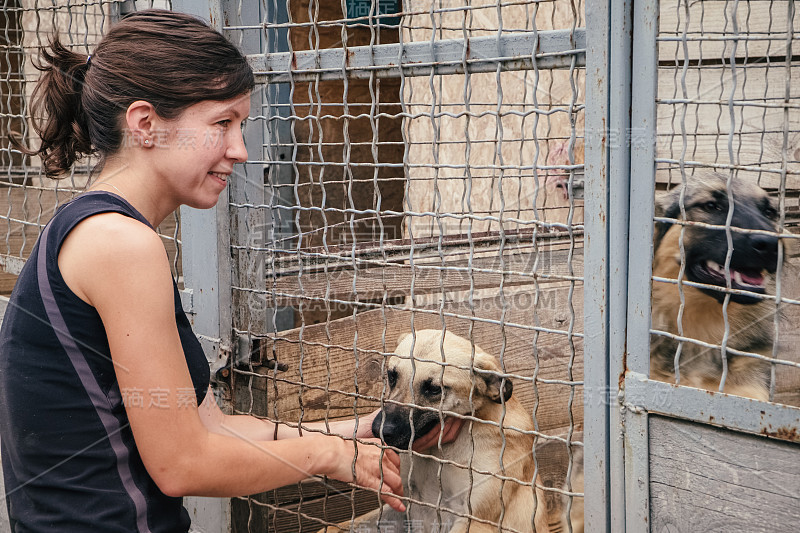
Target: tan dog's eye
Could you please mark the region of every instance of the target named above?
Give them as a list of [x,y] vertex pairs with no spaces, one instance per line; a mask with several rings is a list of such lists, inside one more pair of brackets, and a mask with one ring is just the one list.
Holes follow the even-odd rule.
[[432,397],[441,395],[443,389],[438,385],[434,384],[431,380],[427,380],[422,383],[421,390],[422,394],[426,396]]
[[390,389],[393,389],[397,383],[398,375],[397,371],[393,369],[390,369],[387,373],[387,381]]

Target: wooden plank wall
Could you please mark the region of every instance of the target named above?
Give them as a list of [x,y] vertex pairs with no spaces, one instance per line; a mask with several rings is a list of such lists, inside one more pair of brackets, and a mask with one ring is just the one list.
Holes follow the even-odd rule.
[[784,532],[793,528],[800,522],[800,462],[796,459],[800,453],[800,445],[657,416],[649,416],[650,460],[651,530],[676,532],[703,531],[721,532],[725,531]]
[[[405,206],[414,212],[467,213],[480,217],[493,216],[504,220],[436,220],[432,217],[415,217],[404,221],[405,234],[420,237],[442,234],[465,233],[467,225],[475,232],[527,227],[534,221],[565,224],[570,216],[574,224],[582,223],[582,204],[573,202],[574,212],[570,213],[570,203],[558,185],[558,178],[567,179],[564,171],[548,170],[542,167],[570,164],[570,136],[576,136],[571,158],[577,166],[583,163],[583,133],[584,73],[582,69],[549,71],[526,71],[411,78],[406,81],[403,97],[410,116],[405,120],[406,138],[413,141],[409,147],[408,187]],[[409,1],[412,14],[404,31],[404,41],[429,41],[435,32],[436,38],[451,39],[497,35],[502,23],[503,32],[561,29],[584,26],[583,11],[579,5],[574,15],[569,2],[548,2],[529,5],[504,4],[501,20],[494,0],[470,1],[471,10],[465,13],[455,10],[436,15],[436,28],[428,13],[428,0]]]
[[[781,169],[784,129],[788,132],[786,188],[797,190],[800,186],[800,110],[797,104],[800,90],[791,80],[799,76],[797,60],[787,61],[788,2],[747,2],[738,6],[725,2],[683,2],[668,0],[661,3],[660,18],[658,106],[658,157],[700,163],[710,168],[729,173],[728,165],[736,165],[736,178],[757,180],[764,188],[777,189],[780,179],[780,174],[765,172]],[[658,167],[658,180],[678,184],[682,176],[677,164],[661,163]],[[798,32],[800,23],[795,16],[793,31]],[[735,23],[740,40],[733,41]],[[690,163],[687,172],[690,177],[694,170]],[[686,33],[686,43],[678,40]]]

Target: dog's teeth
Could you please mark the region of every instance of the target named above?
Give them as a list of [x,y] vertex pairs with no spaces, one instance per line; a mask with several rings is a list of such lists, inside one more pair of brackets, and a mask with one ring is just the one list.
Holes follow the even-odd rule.
[[707,263],[707,267],[711,270],[721,274],[724,274],[724,270],[721,268],[719,264],[712,260],[708,260]]
[[749,285],[744,282],[743,282],[741,273],[737,271],[733,271],[733,278],[735,282],[739,285]]

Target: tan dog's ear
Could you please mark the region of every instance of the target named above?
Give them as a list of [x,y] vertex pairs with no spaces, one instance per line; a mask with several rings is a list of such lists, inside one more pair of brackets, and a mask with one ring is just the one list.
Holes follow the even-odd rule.
[[[654,216],[664,218],[679,218],[681,213],[679,201],[681,188],[677,187],[671,191],[658,193],[656,194],[655,209]],[[666,222],[656,222],[654,229],[654,249],[658,249],[660,243],[664,236],[673,224]]]
[[408,332],[400,335],[397,340],[396,347],[398,346],[404,341],[412,335],[412,332]]
[[487,388],[486,397],[497,403],[502,403],[509,400],[511,398],[513,390],[513,384],[508,378],[504,378],[496,374],[483,374],[480,376],[484,379]]
[[503,372],[497,363],[495,358],[482,350],[476,346],[475,366],[476,370],[481,370],[475,373],[482,378],[486,386],[486,391],[485,396],[496,403],[501,403],[510,399],[513,391],[513,385],[510,379],[498,375]]

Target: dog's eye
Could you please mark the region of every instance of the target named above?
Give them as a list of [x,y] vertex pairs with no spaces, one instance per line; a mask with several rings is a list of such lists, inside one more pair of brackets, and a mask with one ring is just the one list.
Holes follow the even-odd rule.
[[423,383],[421,389],[422,394],[429,397],[439,396],[442,392],[441,386],[434,384],[432,381],[428,380]]
[[767,205],[763,210],[764,215],[768,218],[774,220],[778,218],[778,211],[773,207],[771,205]]
[[708,201],[703,204],[702,203],[703,210],[704,209],[708,211],[720,211],[722,210],[722,206],[719,202],[715,201],[711,200],[713,201]]
[[397,383],[398,375],[397,371],[392,369],[387,372],[387,381],[390,388],[390,389],[395,387],[396,383]]

